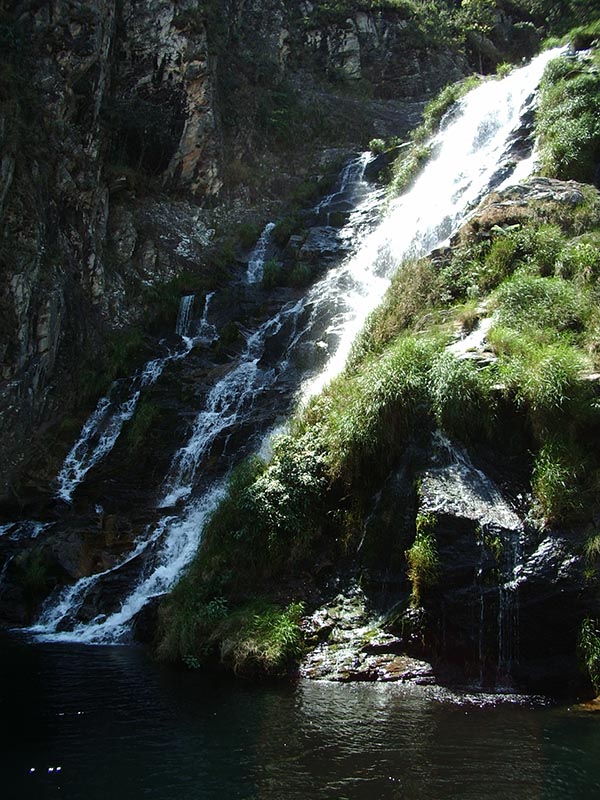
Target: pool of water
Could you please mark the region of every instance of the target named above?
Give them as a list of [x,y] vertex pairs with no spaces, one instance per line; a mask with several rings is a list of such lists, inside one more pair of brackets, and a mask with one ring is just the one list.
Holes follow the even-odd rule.
[[3,739],[0,758],[0,796],[6,800],[51,798],[121,800],[152,798],[163,800],[307,800],[314,797],[335,800],[453,800],[519,800],[600,797],[600,716],[571,707],[557,707],[532,698],[507,698],[450,693],[436,688],[362,684],[341,685],[303,681],[296,685],[265,686],[211,679],[197,672],[181,672],[156,665],[138,648],[32,644],[10,637],[1,638],[0,705]]

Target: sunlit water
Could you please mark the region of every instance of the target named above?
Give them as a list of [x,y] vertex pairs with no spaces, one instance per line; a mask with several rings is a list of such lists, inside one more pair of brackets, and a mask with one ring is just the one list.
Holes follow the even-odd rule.
[[148,661],[141,650],[124,647],[93,648],[60,644],[30,646],[17,641],[2,641],[3,657],[0,663],[0,701],[4,738],[0,754],[2,797],[8,800],[44,800],[55,797],[88,800],[155,798],[159,800],[411,800],[586,800],[600,796],[600,719],[575,708],[555,707],[524,698],[519,700],[451,694],[437,688],[300,682],[297,686],[265,686],[223,682],[192,672],[173,672]]
[[[373,224],[382,204],[382,197],[362,180],[369,154],[364,154],[350,163],[328,199],[333,205],[344,203],[351,186],[354,211],[339,236],[348,244],[349,255],[317,281],[302,299],[291,301],[247,337],[246,347],[235,366],[210,389],[185,442],[175,453],[156,504],[167,514],[150,535],[144,558],[146,565],[136,585],[123,597],[121,610],[108,616],[101,615],[86,625],[75,620],[88,587],[104,576],[83,579],[78,584],[49,599],[35,629],[40,636],[91,642],[115,642],[127,637],[128,623],[150,598],[169,590],[191,558],[201,538],[203,522],[224,474],[245,453],[276,394],[290,396],[290,385],[300,386],[298,396],[305,399],[321,389],[342,368],[356,334],[368,314],[379,303],[395,269],[406,256],[421,255],[445,241],[481,196],[500,181],[499,173],[504,171],[515,130],[529,105],[546,63],[556,54],[545,53],[501,81],[489,81],[468,94],[443,125],[433,144],[433,156],[410,190],[392,202],[377,225]],[[203,467],[212,453],[241,430],[251,432],[233,454],[222,448],[220,473],[212,484],[204,479]],[[264,261],[271,230],[266,228],[256,258]],[[324,207],[316,210],[327,217]]]

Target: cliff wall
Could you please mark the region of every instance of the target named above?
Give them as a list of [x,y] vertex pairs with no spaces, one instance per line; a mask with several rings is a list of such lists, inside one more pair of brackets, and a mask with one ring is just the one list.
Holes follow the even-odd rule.
[[157,0],[143,2],[105,0],[88,5],[59,0],[47,2],[8,2],[0,15],[0,33],[4,45],[0,65],[0,274],[0,409],[3,433],[0,439],[0,497],[20,500],[15,478],[32,453],[31,438],[94,398],[94,390],[82,390],[81,373],[99,368],[110,334],[149,321],[148,290],[188,271],[200,272],[207,283],[220,280],[206,258],[216,228],[227,228],[231,222],[266,200],[277,203],[315,167],[326,148],[364,146],[370,136],[402,133],[416,121],[422,97],[468,72],[465,57],[449,48],[429,47],[414,22],[395,12],[356,12],[345,18],[322,18],[311,3],[289,4],[276,0],[231,0],[227,3]]

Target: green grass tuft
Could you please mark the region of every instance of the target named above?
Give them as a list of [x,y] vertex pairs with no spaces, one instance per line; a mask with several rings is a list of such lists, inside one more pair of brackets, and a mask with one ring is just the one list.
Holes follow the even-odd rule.
[[416,532],[414,542],[406,552],[408,567],[408,576],[412,586],[411,595],[412,604],[416,606],[420,605],[425,591],[435,585],[438,579],[440,565],[435,534],[437,519],[434,514],[420,514],[416,520]]

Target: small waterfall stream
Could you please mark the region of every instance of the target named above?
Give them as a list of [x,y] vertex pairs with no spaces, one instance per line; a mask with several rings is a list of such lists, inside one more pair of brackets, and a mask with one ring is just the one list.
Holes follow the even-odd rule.
[[263,277],[263,269],[269,247],[271,243],[271,235],[275,226],[275,222],[268,222],[260,236],[248,260],[247,275],[247,279],[248,283],[259,283]]
[[[380,302],[391,276],[404,257],[424,254],[444,241],[487,190],[506,159],[512,135],[527,108],[545,66],[554,54],[544,53],[527,66],[498,81],[488,81],[467,95],[434,141],[434,155],[408,193],[391,202],[385,216],[375,225],[383,204],[381,191],[370,189],[363,179],[368,153],[351,162],[341,176],[339,188],[315,208],[318,218],[325,219],[351,196],[355,201],[345,226],[338,233],[350,254],[321,278],[302,298],[288,303],[247,337],[246,347],[234,366],[211,388],[197,414],[186,443],[175,452],[159,500],[159,507],[173,509],[139,540],[132,553],[108,572],[87,577],[48,601],[34,630],[40,637],[92,642],[122,641],[134,616],[151,598],[169,590],[191,558],[201,538],[203,521],[220,498],[222,481],[235,460],[259,446],[262,438],[276,422],[282,405],[272,406],[274,394],[287,397],[282,406],[289,409],[297,386],[297,397],[307,397],[318,391],[343,367],[353,340],[369,312]],[[59,478],[61,496],[68,500],[77,484],[114,442],[124,421],[132,415],[146,374],[155,381],[169,359],[185,357],[189,349],[157,360],[153,369],[133,378],[126,399],[119,403],[104,397],[72,451]],[[133,560],[145,557],[135,586],[123,594],[119,611],[82,624],[75,617],[88,589]],[[220,476],[206,477],[203,467],[209,457],[219,462]],[[228,440],[244,430],[245,444],[227,447]],[[271,233],[265,229],[255,252],[258,264],[261,250]],[[115,417],[115,423],[105,435],[105,419]],[[98,441],[93,449],[88,444],[95,435]]]
[[175,333],[183,337],[188,336],[195,295],[193,294],[182,296],[175,329]]
[[195,337],[188,336],[192,321],[192,311],[195,295],[183,296],[180,303],[175,331],[184,340],[179,348],[169,349],[164,356],[150,360],[129,382],[120,380],[114,382],[107,395],[99,400],[94,411],[85,423],[78,438],[69,452],[57,477],[57,497],[70,504],[75,490],[90,470],[111,452],[125,423],[133,417],[142,391],[155,384],[169,363],[186,358],[198,342],[210,343],[217,338],[216,330],[207,321],[207,313],[214,292],[207,294],[202,317]]

